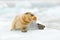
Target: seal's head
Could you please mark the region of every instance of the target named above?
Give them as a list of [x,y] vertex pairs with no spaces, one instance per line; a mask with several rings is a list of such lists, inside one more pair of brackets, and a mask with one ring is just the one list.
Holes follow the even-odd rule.
[[29,18],[35,22],[36,22],[37,18],[34,14],[30,12],[26,12],[25,15]]

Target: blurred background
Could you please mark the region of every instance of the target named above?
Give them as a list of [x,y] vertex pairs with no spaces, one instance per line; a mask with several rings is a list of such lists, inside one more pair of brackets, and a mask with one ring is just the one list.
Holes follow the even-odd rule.
[[[7,0],[7,1],[5,0],[4,1],[2,0],[2,1],[0,1],[0,9],[1,11],[0,12],[2,14],[3,12],[2,12],[2,9],[4,11],[4,10],[7,10],[5,12],[7,11],[8,12],[8,11],[12,11],[12,12],[16,11],[17,12],[17,11],[20,12],[21,11],[21,8],[23,10],[23,9],[34,9],[35,11],[38,11],[41,12],[47,10],[48,8],[55,7],[55,6],[59,6],[60,5],[60,0],[18,0],[17,2],[16,0]],[[9,8],[10,8],[10,9]],[[8,9],[9,9],[9,10]],[[13,9],[13,10],[12,10]]]
[[[2,0],[0,1],[0,20],[2,22],[3,20],[4,22],[12,20],[15,17],[15,15],[22,14],[23,12],[27,12],[27,11],[33,12],[37,17],[40,22],[48,26],[46,27],[55,28],[57,27],[57,29],[60,29],[59,24],[60,24],[60,11],[59,10],[60,10],[60,0]],[[53,27],[52,27],[53,26]],[[57,26],[58,26],[58,27]]]

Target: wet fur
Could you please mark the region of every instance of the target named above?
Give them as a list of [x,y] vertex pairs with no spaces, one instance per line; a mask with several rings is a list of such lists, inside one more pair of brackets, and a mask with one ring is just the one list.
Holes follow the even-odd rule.
[[11,31],[15,29],[19,29],[18,28],[23,32],[26,32],[28,30],[29,26],[33,19],[34,22],[36,22],[37,18],[35,15],[30,12],[27,12],[25,13],[21,16],[19,15],[20,16],[17,15],[14,20],[12,24]]

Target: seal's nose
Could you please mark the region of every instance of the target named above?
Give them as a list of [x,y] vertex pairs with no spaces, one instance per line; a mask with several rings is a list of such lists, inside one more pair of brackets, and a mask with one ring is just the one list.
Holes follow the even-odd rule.
[[37,20],[37,17],[35,16],[33,16],[33,20]]

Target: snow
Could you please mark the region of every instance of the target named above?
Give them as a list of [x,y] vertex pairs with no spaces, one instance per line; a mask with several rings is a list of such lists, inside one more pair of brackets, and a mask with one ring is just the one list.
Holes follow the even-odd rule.
[[[13,8],[6,8],[3,10],[4,9],[0,10],[1,12],[0,13],[4,13],[0,15],[0,40],[60,40],[60,6],[56,6],[56,7],[47,8],[46,11],[44,8],[43,10],[45,11],[40,12],[40,9],[36,7],[32,9],[25,8],[27,9],[23,8],[17,8],[19,9]],[[35,27],[32,27],[33,30],[29,29],[28,31],[24,33],[19,30],[10,31],[11,25],[13,20],[15,16],[24,12],[27,12],[25,11],[30,11],[34,13],[36,15],[37,15],[38,18],[37,23],[40,23],[46,25],[45,29],[43,30],[38,30],[37,27],[35,28],[36,25],[31,24]],[[30,7],[30,5],[29,3],[27,7]],[[24,6],[26,7],[25,4]],[[22,6],[23,6],[23,5],[22,4]],[[58,29],[59,29],[59,30],[58,31]]]

